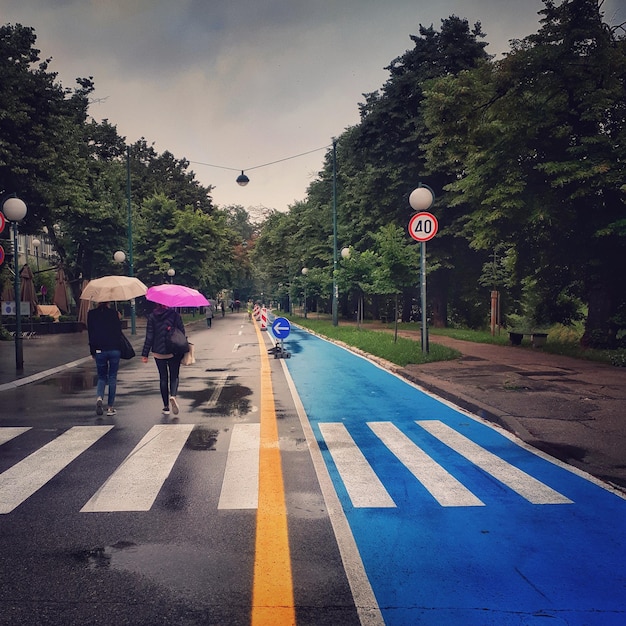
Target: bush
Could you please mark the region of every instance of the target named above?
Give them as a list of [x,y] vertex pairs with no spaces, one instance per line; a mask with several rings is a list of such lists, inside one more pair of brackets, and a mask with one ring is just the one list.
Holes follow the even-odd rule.
[[619,367],[626,367],[626,349],[621,349],[613,351],[609,354],[609,359],[612,365]]

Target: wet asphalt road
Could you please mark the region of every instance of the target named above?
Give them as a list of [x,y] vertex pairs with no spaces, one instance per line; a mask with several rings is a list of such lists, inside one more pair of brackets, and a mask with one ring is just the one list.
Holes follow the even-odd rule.
[[[253,601],[256,509],[219,509],[219,502],[234,428],[260,422],[260,350],[255,327],[241,314],[215,319],[211,330],[198,321],[187,330],[196,347],[196,365],[181,368],[178,418],[162,416],[156,368],[152,359],[145,365],[137,357],[121,366],[118,382],[117,417],[95,417],[95,367],[91,361],[41,381],[2,392],[0,426],[30,428],[2,445],[0,472],[5,472],[66,433],[80,431],[76,427],[98,427],[103,433],[39,489],[0,518],[0,624],[249,624]],[[295,604],[298,624],[359,624],[332,530],[301,427],[278,360],[270,361],[285,487]],[[129,466],[150,445],[156,426],[193,426],[156,498],[147,510],[80,512],[89,500],[98,495],[116,471]],[[37,471],[31,471],[27,479],[36,478]]]

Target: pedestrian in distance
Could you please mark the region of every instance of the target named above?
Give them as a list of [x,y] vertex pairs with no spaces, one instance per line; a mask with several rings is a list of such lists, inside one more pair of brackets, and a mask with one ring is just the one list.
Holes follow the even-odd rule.
[[184,325],[181,317],[176,310],[161,304],[157,304],[147,320],[146,335],[142,351],[142,362],[147,363],[151,350],[155,361],[159,375],[160,392],[163,402],[162,415],[169,415],[172,411],[176,416],[179,412],[179,405],[176,397],[178,392],[180,367],[183,354],[169,353],[166,344],[166,339],[170,330],[175,327],[185,333]]
[[212,303],[209,299],[209,303],[206,307],[206,318],[207,328],[211,328],[212,324],[212,320],[214,316],[214,308]]
[[98,378],[97,389],[96,414],[99,416],[103,415],[103,401],[105,389],[108,385],[107,410],[107,417],[117,414],[114,405],[116,395],[117,377],[121,355],[120,345],[122,332],[120,316],[116,310],[109,307],[109,302],[102,302],[96,308],[89,311],[87,319],[88,337],[91,355],[95,360]]
[[223,300],[221,300],[220,303],[220,308],[222,316],[223,318],[225,315],[225,304]]

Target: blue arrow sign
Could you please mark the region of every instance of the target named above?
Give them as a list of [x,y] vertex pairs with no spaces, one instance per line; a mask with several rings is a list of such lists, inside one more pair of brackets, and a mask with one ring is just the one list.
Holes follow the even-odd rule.
[[278,339],[285,339],[289,335],[291,327],[290,326],[290,322],[285,318],[281,317],[277,317],[272,324],[272,331],[274,335]]

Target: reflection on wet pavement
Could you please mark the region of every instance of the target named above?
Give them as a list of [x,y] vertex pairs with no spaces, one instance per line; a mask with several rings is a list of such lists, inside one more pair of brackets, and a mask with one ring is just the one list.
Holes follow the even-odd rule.
[[[72,554],[75,559],[90,569],[107,568],[130,572],[147,578],[164,587],[189,596],[206,593],[206,585],[210,582],[213,590],[217,588],[218,593],[231,592],[232,578],[235,573],[236,565],[230,561],[228,553],[224,554],[215,553],[212,559],[207,559],[206,550],[200,550],[194,544],[161,544],[157,543],[140,545],[129,541],[120,541],[113,545],[98,547]],[[214,575],[216,571],[220,572],[219,576]]]
[[215,429],[211,429],[200,426],[196,426],[190,434],[184,447],[194,450],[215,450],[215,445],[217,442],[219,431]]
[[[209,416],[219,416],[244,417],[253,411],[249,397],[253,394],[250,388],[239,384],[228,377],[225,382],[223,378],[208,380],[206,388],[178,393],[185,398],[192,400],[191,408]],[[220,387],[219,396],[214,392]]]
[[88,389],[95,388],[97,383],[97,375],[92,371],[88,371],[77,368],[43,380],[40,384],[59,388],[63,394],[69,394],[81,392]]

